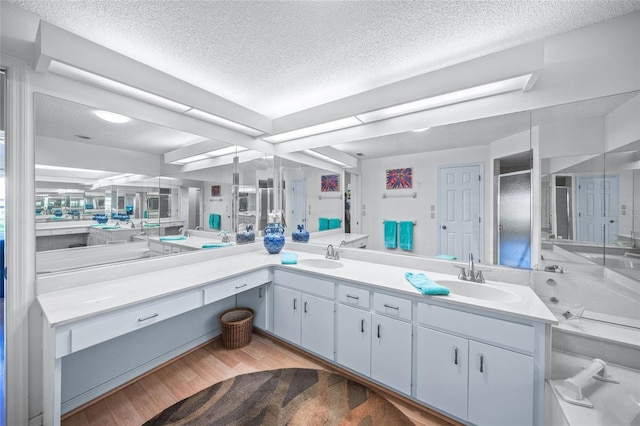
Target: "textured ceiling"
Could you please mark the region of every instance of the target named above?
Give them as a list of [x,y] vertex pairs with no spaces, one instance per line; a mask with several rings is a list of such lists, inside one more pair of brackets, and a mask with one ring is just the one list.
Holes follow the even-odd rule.
[[417,75],[446,65],[565,32],[640,9],[640,1],[534,1],[512,0],[486,1],[228,1],[94,0],[90,1],[10,0],[23,8],[35,13],[51,23],[270,117],[277,117]]

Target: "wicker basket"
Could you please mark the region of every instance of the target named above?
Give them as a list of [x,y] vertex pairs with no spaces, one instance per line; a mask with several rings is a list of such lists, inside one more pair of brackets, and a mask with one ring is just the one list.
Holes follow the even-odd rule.
[[235,349],[243,347],[249,344],[251,340],[254,313],[252,309],[244,307],[230,309],[222,313],[220,317],[220,321],[222,326],[222,335],[224,347],[228,349]]

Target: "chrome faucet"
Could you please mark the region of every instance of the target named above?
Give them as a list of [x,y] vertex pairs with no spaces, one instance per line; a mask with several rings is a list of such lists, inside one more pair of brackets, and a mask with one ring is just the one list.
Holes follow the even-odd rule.
[[332,244],[328,244],[326,249],[326,253],[325,258],[329,259],[338,260],[340,259],[338,251],[334,249],[333,245]]
[[474,265],[473,258],[473,254],[469,253],[469,258],[468,271],[465,271],[465,268],[462,266],[454,265],[461,270],[458,275],[458,279],[466,281],[476,282],[480,283],[484,283],[485,281],[483,274],[483,270],[476,270]]
[[222,231],[217,235],[221,235],[222,237],[221,243],[229,243],[230,241],[230,237],[229,239],[228,232],[226,231]]
[[179,230],[179,233],[183,233],[181,234],[185,237],[189,237],[190,235],[190,234],[187,228],[186,230],[185,227],[181,227]]

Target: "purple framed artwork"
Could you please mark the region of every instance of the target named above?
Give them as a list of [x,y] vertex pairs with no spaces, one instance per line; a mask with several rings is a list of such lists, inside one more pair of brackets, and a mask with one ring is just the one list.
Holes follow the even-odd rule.
[[339,179],[339,175],[335,174],[330,175],[321,175],[321,192],[333,192],[340,191]]
[[413,187],[412,172],[412,168],[402,168],[398,169],[390,169],[386,170],[386,189],[408,189]]
[[221,185],[214,185],[212,186],[211,187],[211,196],[214,197],[220,197],[221,195]]

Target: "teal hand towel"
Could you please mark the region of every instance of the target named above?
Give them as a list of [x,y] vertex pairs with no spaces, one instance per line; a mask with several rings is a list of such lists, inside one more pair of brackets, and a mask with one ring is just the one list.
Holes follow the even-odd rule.
[[385,248],[390,249],[395,249],[397,246],[397,222],[393,221],[384,221],[384,238]]
[[439,259],[450,260],[457,260],[457,258],[456,256],[441,254],[440,254],[435,257]]
[[413,221],[400,221],[399,224],[399,244],[401,249],[407,251],[412,251],[413,247]]
[[327,220],[329,220],[328,229],[336,229],[340,228],[341,219],[337,218],[331,218]]
[[319,218],[319,231],[329,230],[329,219],[327,218]]
[[162,241],[171,241],[186,240],[186,238],[187,237],[178,235],[176,236],[163,236],[159,238],[161,242]]
[[427,277],[424,273],[420,273],[414,274],[410,272],[406,272],[405,277],[410,283],[424,295],[449,295],[449,289],[434,282]]
[[146,223],[142,225],[144,226],[142,227],[146,227],[148,228],[153,227],[157,227],[161,226],[157,223]]
[[298,257],[296,253],[292,252],[283,252],[281,255],[281,263],[284,264],[297,264]]
[[103,226],[99,229],[108,230],[120,229],[120,225],[106,225],[104,226]]
[[232,243],[228,242],[230,243],[206,243],[202,245],[203,250],[204,249],[217,248],[223,247],[227,247],[232,245]]
[[209,219],[209,225],[210,229],[220,230],[221,226],[221,217],[219,214],[211,213]]

